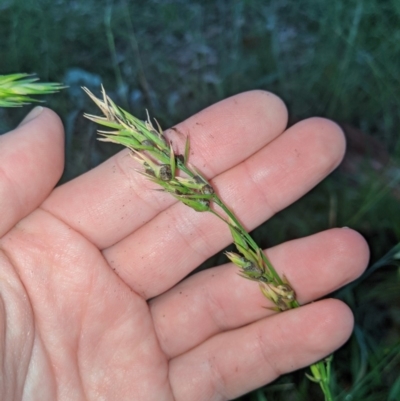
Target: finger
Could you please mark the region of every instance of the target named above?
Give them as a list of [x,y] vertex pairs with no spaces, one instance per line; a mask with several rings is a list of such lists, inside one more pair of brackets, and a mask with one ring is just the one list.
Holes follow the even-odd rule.
[[[136,166],[126,150],[119,153],[92,171],[56,189],[43,206],[94,243],[101,249],[112,245],[140,227],[176,201],[173,197],[153,190],[155,186],[133,170]],[[212,177],[244,160],[282,132],[287,124],[287,111],[281,100],[274,95],[261,91],[253,91],[231,97],[208,108],[175,127],[180,133],[169,132],[175,146],[181,153],[186,134],[190,136],[191,150],[190,161],[200,168],[205,175]]]
[[[338,165],[343,156],[345,147],[342,130],[329,120],[314,118],[296,124],[244,162],[216,177],[213,181],[214,186],[224,201],[242,221],[249,231],[303,195],[319,182]],[[104,251],[104,255],[123,280],[135,290],[147,298],[156,296],[172,287],[205,260],[232,242],[230,232],[224,223],[209,213],[197,213],[181,204],[175,204],[167,210],[120,242]]]
[[266,318],[243,328],[217,335],[190,351],[170,361],[170,380],[176,400],[211,401],[232,399],[275,380],[278,376],[307,366],[323,358],[341,346],[350,336],[353,325],[353,317],[348,307],[340,301],[328,299]]
[[[38,387],[45,377],[53,390],[52,397],[34,396],[35,400],[88,400],[88,394],[101,394],[100,400],[171,400],[165,395],[170,393],[166,376],[167,364],[165,357],[160,351],[146,302],[133,292],[111,271],[98,249],[65,224],[39,208],[24,219],[0,240],[0,267],[1,271],[0,290],[4,281],[10,288],[12,280],[3,275],[10,270],[16,274],[25,292],[21,296],[27,303],[25,313],[19,315],[22,321],[29,321],[30,314],[34,316],[34,330],[24,332],[24,354],[29,356],[28,382]],[[15,327],[8,326],[18,312],[14,310],[22,301],[8,309],[6,338],[0,334],[0,338],[10,347],[21,323]],[[30,354],[27,343],[34,338],[34,355]],[[3,359],[1,363],[9,368],[10,362]],[[3,300],[8,291],[0,296],[0,307]],[[6,397],[2,400],[15,400],[17,397]],[[11,355],[15,358],[17,351],[12,349]],[[11,291],[17,292],[18,286],[14,285]],[[152,383],[155,387],[149,388],[145,383]],[[64,397],[58,394],[71,394]],[[22,361],[18,361],[22,370]],[[92,399],[100,399],[94,395]]]
[[21,219],[41,204],[56,184],[62,174],[64,162],[63,131],[62,123],[57,115],[49,109],[40,107],[34,109],[30,115],[14,130],[0,137],[0,208],[1,212],[0,227],[0,236],[6,232]]
[[[172,358],[189,350],[216,334],[243,326],[275,313],[267,307],[273,306],[261,293],[258,284],[239,276],[237,267],[229,264],[200,272],[183,281],[166,293],[150,301],[150,308],[161,347],[168,357]],[[268,250],[268,256],[280,275],[285,274],[296,293],[299,303],[308,303],[334,291],[357,278],[366,268],[369,256],[368,246],[362,236],[350,229],[333,229],[307,237],[287,242]]]

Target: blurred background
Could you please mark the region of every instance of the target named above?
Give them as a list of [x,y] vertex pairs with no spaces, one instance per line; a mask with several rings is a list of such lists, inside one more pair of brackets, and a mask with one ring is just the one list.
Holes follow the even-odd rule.
[[[333,381],[336,400],[400,400],[400,116],[400,4],[399,0],[272,1],[250,0],[149,0],[145,1],[121,0],[0,0],[0,74],[17,72],[36,73],[42,81],[62,82],[70,87],[60,93],[46,98],[46,105],[54,109],[62,118],[66,129],[66,169],[61,182],[65,182],[95,166],[120,149],[96,142],[96,127],[82,117],[82,113],[96,111],[92,103],[79,87],[86,86],[97,94],[102,82],[115,102],[144,119],[146,107],[165,127],[169,127],[207,106],[236,93],[257,88],[277,93],[288,105],[291,124],[311,116],[323,116],[338,122],[347,134],[348,148],[345,160],[339,169],[299,201],[254,231],[253,236],[264,247],[338,226],[348,226],[362,232],[371,247],[371,264],[365,275],[334,295],[349,304],[355,314],[356,324],[352,339],[335,355]],[[241,397],[241,401],[322,400],[319,388],[304,377],[304,370],[283,377],[268,386]],[[0,132],[4,133],[17,125],[30,108],[0,110]],[[204,264],[203,268],[227,261],[220,253]]]

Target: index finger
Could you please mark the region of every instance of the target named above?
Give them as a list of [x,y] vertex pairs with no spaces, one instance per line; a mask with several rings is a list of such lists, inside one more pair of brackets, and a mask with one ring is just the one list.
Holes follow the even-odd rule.
[[[119,241],[149,221],[158,214],[176,202],[170,195],[150,190],[156,186],[134,171],[135,163],[128,155],[128,151],[124,150],[91,171],[56,189],[44,203],[42,207],[63,221],[90,240],[100,249],[108,247]],[[260,91],[251,91],[228,98],[202,111],[176,126],[178,132],[190,136],[191,149],[190,162],[200,169],[206,177],[211,178],[243,161],[282,133],[287,123],[287,109],[279,98],[271,93]],[[185,139],[183,135],[170,132],[174,145],[181,148]]]

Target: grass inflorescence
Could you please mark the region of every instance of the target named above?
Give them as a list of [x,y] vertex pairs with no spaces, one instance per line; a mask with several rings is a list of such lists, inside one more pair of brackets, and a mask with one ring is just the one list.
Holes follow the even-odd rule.
[[[187,136],[184,155],[176,154],[172,144],[164,135],[163,131],[157,122],[155,127],[148,115],[146,121],[142,121],[132,115],[115,104],[102,87],[102,99],[97,98],[85,87],[85,91],[101,110],[104,116],[85,114],[87,118],[112,130],[104,131],[99,131],[101,141],[114,143],[125,146],[131,151],[131,155],[143,168],[137,171],[151,181],[159,185],[166,192],[197,212],[210,212],[226,223],[230,230],[237,252],[225,252],[228,259],[240,269],[240,275],[245,278],[257,282],[263,295],[274,305],[271,309],[277,312],[281,312],[299,307],[295,292],[285,276],[280,277],[266,255],[245,229],[235,215],[217,194],[211,184],[196,167],[190,164],[188,160],[190,143]],[[332,401],[332,395],[329,386],[332,356],[311,366],[311,375],[306,375],[309,379],[319,384],[325,396],[325,401]]]
[[41,100],[31,97],[35,95],[45,95],[54,93],[66,87],[57,83],[37,82],[39,79],[35,75],[23,73],[13,73],[15,74],[0,75],[0,107],[19,107],[34,102],[38,102]]

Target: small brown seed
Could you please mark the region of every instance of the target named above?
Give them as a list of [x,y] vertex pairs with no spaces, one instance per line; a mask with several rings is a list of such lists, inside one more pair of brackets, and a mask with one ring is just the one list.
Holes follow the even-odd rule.
[[204,194],[210,195],[214,194],[214,190],[212,186],[208,184],[206,184],[201,188],[201,192]]
[[196,175],[192,177],[194,178],[192,179],[196,182],[195,183],[199,184],[204,182],[204,181],[200,176]]
[[258,266],[254,263],[250,261],[249,261],[243,257],[242,260],[248,262],[248,265],[244,267],[243,268],[244,271],[258,273],[262,273],[262,272]]
[[170,181],[173,177],[172,178],[172,173],[171,166],[167,164],[165,164],[160,167],[159,176],[159,178],[163,181]]

